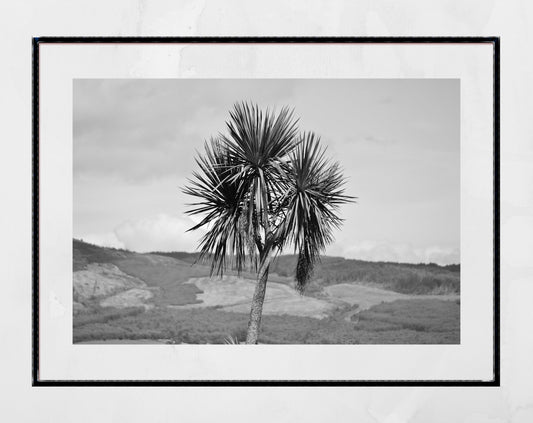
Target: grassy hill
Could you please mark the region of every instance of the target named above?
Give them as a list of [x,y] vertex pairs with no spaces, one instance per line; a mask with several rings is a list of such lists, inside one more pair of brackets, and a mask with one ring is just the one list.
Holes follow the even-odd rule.
[[[441,266],[433,263],[427,264],[418,264],[379,262],[371,262],[339,257],[323,256],[320,262],[315,267],[314,274],[309,290],[314,292],[322,286],[350,282],[355,282],[376,285],[392,291],[408,294],[451,294],[460,292],[460,265]],[[271,266],[271,272],[281,277],[293,278],[297,259],[296,255],[280,255]],[[172,257],[191,264],[198,262],[199,258],[199,253],[175,252],[154,252],[154,254]]]
[[[313,292],[323,286],[347,282],[355,282],[376,285],[392,291],[408,294],[448,294],[460,292],[460,265],[440,266],[436,264],[418,264],[379,262],[371,262],[338,257],[324,256],[315,268],[309,291]],[[129,259],[133,262],[140,261],[147,255],[111,248],[105,248],[83,242],[79,240],[74,240],[74,270],[80,270],[90,263],[119,263]],[[199,254],[184,252],[153,252],[152,255],[156,255],[173,258],[179,261],[184,278],[209,276],[209,268],[206,263],[199,263]],[[297,257],[293,255],[281,255],[274,262],[271,268],[272,280],[286,284],[294,275]],[[247,277],[254,278],[253,274],[244,273]],[[157,266],[153,266],[153,271],[158,271]]]
[[[267,296],[273,299],[265,304],[260,343],[325,343],[376,344],[459,343],[459,266],[440,266],[433,264],[378,263],[325,256],[316,267],[312,281],[303,298],[286,285],[292,286],[296,255],[282,255],[273,263]],[[74,302],[73,342],[128,342],[215,343],[222,343],[229,335],[242,340],[245,334],[255,274],[246,272],[238,279],[232,271],[223,280],[209,278],[209,263],[198,263],[198,254],[183,252],[158,252],[142,254],[120,249],[106,248],[73,239]]]

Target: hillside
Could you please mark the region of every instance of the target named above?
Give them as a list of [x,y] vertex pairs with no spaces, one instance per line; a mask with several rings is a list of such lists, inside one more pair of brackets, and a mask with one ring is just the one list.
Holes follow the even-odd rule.
[[[416,265],[392,263],[375,263],[325,256],[317,267],[311,284],[301,296],[295,289],[292,275],[296,256],[281,256],[275,260],[269,281],[263,311],[264,329],[261,342],[278,343],[459,343],[459,268],[433,265]],[[210,268],[204,263],[197,263],[198,254],[182,252],[142,254],[120,249],[105,248],[74,239],[73,250],[74,342],[116,340],[156,342],[221,343],[229,336],[243,338],[255,283],[255,274],[229,272],[222,277],[210,277]]]
[[[385,289],[407,294],[458,294],[460,290],[460,265],[440,266],[436,264],[412,264],[404,263],[372,262],[350,259],[339,257],[323,256],[315,268],[310,290],[315,290],[319,287],[348,282],[354,282],[379,286]],[[283,277],[293,278],[297,259],[296,255],[280,255],[274,262],[271,268],[271,272]],[[175,252],[154,252],[154,254],[175,258],[188,263],[195,264],[199,259],[199,253]]]

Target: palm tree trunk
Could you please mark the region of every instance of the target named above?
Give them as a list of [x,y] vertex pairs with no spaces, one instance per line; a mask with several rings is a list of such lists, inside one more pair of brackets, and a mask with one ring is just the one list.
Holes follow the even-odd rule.
[[246,344],[257,344],[262,314],[262,310],[264,301],[269,270],[269,262],[266,266],[262,266],[259,273],[252,301],[251,309],[247,333]]

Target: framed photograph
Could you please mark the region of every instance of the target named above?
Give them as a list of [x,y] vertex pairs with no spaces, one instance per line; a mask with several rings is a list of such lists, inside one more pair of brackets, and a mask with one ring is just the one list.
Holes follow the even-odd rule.
[[180,386],[209,385],[262,386],[499,386],[499,38],[483,38],[76,38],[45,37],[33,39],[33,386]]

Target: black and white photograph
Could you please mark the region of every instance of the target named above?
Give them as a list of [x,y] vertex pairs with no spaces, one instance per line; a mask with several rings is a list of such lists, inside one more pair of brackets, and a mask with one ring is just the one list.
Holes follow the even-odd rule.
[[461,80],[454,78],[384,79],[79,79],[72,80],[73,197],[72,282],[72,343],[81,344],[461,344],[461,290],[460,125]]
[[33,230],[33,379],[35,385],[97,386],[398,386],[493,386],[499,384],[499,312],[498,151],[495,42],[492,38],[468,39],[303,39],[192,38],[62,39],[52,37],[34,40],[34,129]]

